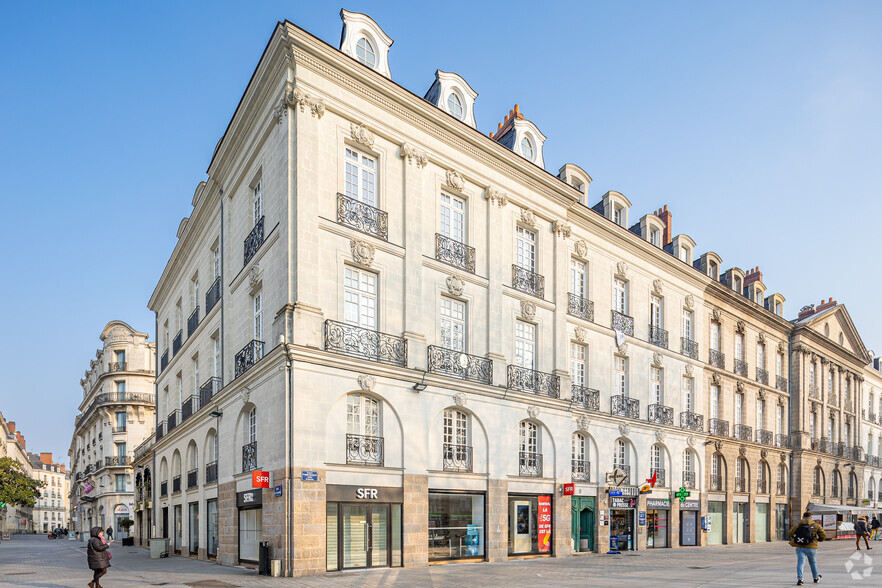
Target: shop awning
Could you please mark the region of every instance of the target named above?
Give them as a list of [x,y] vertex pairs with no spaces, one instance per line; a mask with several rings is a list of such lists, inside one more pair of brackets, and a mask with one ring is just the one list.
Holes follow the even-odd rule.
[[856,506],[837,505],[810,503],[807,509],[810,512],[817,514],[844,514],[865,512],[869,513],[876,512],[880,509]]

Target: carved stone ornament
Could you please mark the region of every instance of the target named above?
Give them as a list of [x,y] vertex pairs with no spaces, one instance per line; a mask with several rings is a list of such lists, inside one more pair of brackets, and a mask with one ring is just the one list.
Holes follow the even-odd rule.
[[364,391],[372,391],[376,383],[376,379],[372,376],[367,374],[361,374],[357,377],[357,381],[360,389]]
[[580,415],[577,420],[577,425],[580,430],[587,431],[589,427],[591,422],[589,418],[585,415]]
[[249,281],[248,279],[249,287],[248,285],[249,291],[253,293],[256,290],[260,288],[262,278],[262,274],[260,271],[258,263],[255,263],[249,272]]
[[451,295],[457,296],[461,296],[464,290],[465,283],[462,279],[455,275],[449,275],[446,279],[446,284],[448,291]]
[[852,377],[852,375],[850,372],[846,372],[846,376],[845,377],[847,381],[851,381]]
[[528,301],[521,301],[521,315],[525,318],[532,321],[535,317],[536,311],[536,307],[535,303]]
[[818,357],[816,353],[812,352],[811,355],[811,361],[812,363],[816,362]]
[[521,210],[521,222],[526,225],[531,227],[535,227],[536,223],[536,218],[534,213],[531,209],[523,208]]
[[787,458],[787,454],[785,452],[781,452],[780,455],[780,460],[781,462],[785,462]]
[[821,458],[817,459],[817,463],[816,464],[817,466],[821,466],[822,462]]
[[720,440],[715,440],[714,443],[715,450],[718,452],[721,452],[723,448],[723,442]]
[[625,278],[627,277],[628,267],[627,263],[624,261],[619,261],[616,265],[616,274],[618,277]]
[[574,247],[575,251],[578,256],[583,258],[587,258],[588,251],[588,247],[585,241],[580,239],[574,243]]
[[539,407],[534,405],[531,405],[527,407],[527,412],[530,417],[530,418],[537,419],[540,413],[540,409]]
[[245,387],[243,391],[242,395],[243,403],[247,405],[250,401],[250,392],[251,392],[250,388]]
[[587,338],[587,329],[580,326],[575,326],[574,332],[576,339],[581,342],[585,342]]
[[462,192],[465,186],[465,181],[462,175],[458,172],[454,170],[446,170],[446,183],[448,187],[458,192]]
[[285,102],[287,106],[292,107],[299,106],[301,112],[305,112],[308,107],[313,117],[321,118],[325,111],[325,106],[322,99],[314,97],[297,87],[287,89],[285,97]]
[[783,342],[779,342],[777,348],[778,353],[782,353],[781,354],[785,353],[785,347]]
[[375,249],[373,245],[364,241],[352,239],[350,243],[353,260],[358,264],[366,267],[370,267],[374,261]]
[[658,352],[654,352],[652,361],[653,365],[660,367],[662,364],[663,358],[662,354]]
[[484,198],[492,204],[497,206],[500,208],[504,207],[508,202],[508,195],[502,192],[496,188],[491,186],[485,187]]
[[466,406],[468,401],[467,397],[465,393],[460,391],[454,394],[453,398],[454,402],[457,406],[462,407]]
[[736,331],[740,333],[744,333],[746,328],[746,323],[742,320],[738,320],[736,323]]
[[400,145],[400,156],[406,159],[407,163],[415,166],[419,169],[424,168],[428,163],[428,154],[424,151],[419,150],[411,144],[405,142]]
[[762,459],[766,459],[767,457],[767,450],[765,449],[761,449],[761,457]]
[[721,378],[720,374],[716,373],[712,373],[711,377],[711,381],[712,385],[718,386],[721,385]]
[[694,366],[691,364],[686,364],[685,367],[685,372],[687,376],[692,376],[694,371]]
[[812,401],[810,409],[811,413],[817,413],[818,411],[818,404],[813,402]]
[[350,123],[351,134],[351,138],[359,143],[372,148],[375,140],[374,134],[366,128],[364,124],[360,124],[353,122]]
[[552,222],[552,231],[559,237],[566,238],[570,237],[571,233],[571,226],[563,221],[556,220]]
[[761,331],[760,331],[757,337],[757,342],[760,344],[765,344],[765,333]]
[[822,366],[827,364],[830,361],[825,357],[821,357],[820,360]]
[[693,435],[691,435],[687,437],[687,445],[693,448],[696,442],[696,437]]
[[652,283],[653,287],[653,292],[659,295],[661,295],[663,291],[663,283],[661,279],[654,279]]
[[655,437],[657,441],[661,443],[665,441],[666,433],[663,429],[659,429],[655,431]]
[[746,456],[747,450],[746,446],[744,445],[740,445],[738,449],[739,453],[739,455],[743,457]]
[[722,322],[722,313],[720,309],[718,309],[714,308],[713,310],[712,308],[712,320],[716,322]]
[[626,423],[621,423],[623,424],[619,424],[618,428],[621,436],[628,436],[630,433],[630,425]]
[[685,298],[685,306],[690,309],[694,307],[694,299],[693,295],[689,294],[687,294]]
[[764,390],[760,389],[757,393],[758,398],[761,400],[765,400],[766,398],[766,393]]
[[781,406],[782,408],[785,404],[785,401],[783,396],[779,395],[778,397],[777,395],[777,406]]
[[833,419],[835,418],[837,413],[836,412],[835,410],[831,408],[829,411],[829,416],[832,420]]
[[617,354],[626,356],[628,355],[629,347],[627,342],[625,342],[618,346],[617,350]]
[[736,388],[737,392],[742,393],[744,390],[744,386],[743,382],[738,381],[736,384]]

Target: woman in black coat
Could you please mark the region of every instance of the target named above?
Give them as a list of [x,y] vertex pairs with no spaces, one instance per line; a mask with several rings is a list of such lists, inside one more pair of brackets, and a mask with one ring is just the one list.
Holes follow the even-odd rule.
[[109,543],[105,543],[103,536],[104,530],[100,527],[96,526],[91,529],[91,537],[88,544],[87,553],[89,568],[93,570],[93,579],[89,584],[90,588],[101,588],[98,580],[106,573],[106,569],[111,566],[108,551]]

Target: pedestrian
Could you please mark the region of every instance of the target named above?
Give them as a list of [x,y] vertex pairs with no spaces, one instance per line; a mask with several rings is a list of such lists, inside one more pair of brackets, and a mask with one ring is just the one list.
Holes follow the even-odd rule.
[[882,531],[879,530],[882,525],[874,513],[871,523],[871,527],[872,533],[871,537],[878,541],[878,540],[882,539]]
[[860,541],[862,537],[868,550],[873,548],[869,547],[868,538],[869,532],[865,516],[860,516],[855,524],[856,542],[856,550],[861,550]]
[[806,558],[808,559],[814,582],[818,583],[822,576],[818,571],[817,562],[817,556],[818,542],[826,540],[826,535],[822,526],[812,520],[810,512],[806,511],[800,521],[792,527],[789,533],[790,545],[796,548],[797,562],[797,585],[803,585],[803,570]]
[[100,527],[96,526],[91,529],[90,533],[91,537],[89,541],[87,550],[88,566],[93,572],[93,580],[88,584],[90,588],[102,588],[98,580],[106,574],[106,569],[111,566],[109,551],[110,542],[106,542],[104,538],[104,532]]
[[110,540],[112,541],[113,539],[113,530],[112,526],[111,526],[107,528],[106,533],[106,537]]

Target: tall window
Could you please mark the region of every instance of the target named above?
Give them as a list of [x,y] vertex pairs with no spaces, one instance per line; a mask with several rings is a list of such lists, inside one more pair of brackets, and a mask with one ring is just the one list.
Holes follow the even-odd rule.
[[779,435],[783,434],[784,426],[784,406],[776,406],[776,434]]
[[662,320],[662,300],[659,296],[652,295],[650,305],[650,316],[651,326],[656,329],[662,328],[663,321]]
[[614,372],[613,377],[616,394],[626,396],[628,396],[627,360],[627,358],[619,356],[614,356]]
[[759,430],[765,430],[765,400],[761,399],[757,399],[756,410],[757,411],[756,418],[756,428]]
[[650,463],[651,471],[659,470],[663,469],[662,466],[662,461],[661,450],[658,445],[652,445],[651,450]]
[[195,307],[199,306],[199,283],[198,276],[195,276],[192,281],[192,307],[195,311]]
[[776,356],[776,375],[779,377],[783,377],[783,371],[784,355],[779,353]]
[[618,279],[614,279],[613,302],[613,309],[622,314],[627,314],[627,284],[625,281]]
[[193,389],[193,394],[198,397],[199,391],[199,380],[200,376],[199,369],[199,362],[198,358],[194,358],[193,363],[194,376],[193,381],[194,386]]
[[346,196],[368,205],[376,207],[376,160],[372,157],[348,147],[345,150],[345,175],[344,188]]
[[628,455],[627,446],[623,439],[618,439],[616,443],[614,454],[614,460],[613,467],[623,469],[627,468],[628,464]]
[[721,339],[721,326],[719,322],[711,322],[711,349],[715,351],[720,351]]
[[[688,474],[692,474],[694,472],[693,457],[692,452],[687,449],[683,453],[683,469],[684,473]],[[690,475],[686,477],[691,477]]]
[[744,335],[738,332],[735,337],[735,358],[739,360],[744,360]]
[[[177,388],[178,394],[178,401],[177,406],[179,409],[183,402],[183,379],[181,373],[178,373],[176,377]],[[179,422],[181,417],[178,417]]]
[[691,340],[693,339],[693,312],[690,310],[683,310],[682,325],[682,337]]
[[663,383],[663,373],[661,368],[652,366],[650,372],[650,380],[651,394],[655,404],[664,404]]
[[710,419],[719,419],[720,388],[719,386],[711,386],[711,394]]
[[586,386],[586,359],[585,346],[571,341],[570,346],[570,372],[573,386]]
[[444,411],[443,424],[443,443],[447,445],[454,445],[465,446],[469,445],[468,430],[468,415],[460,410],[448,409]]
[[570,291],[573,295],[584,299],[588,299],[587,292],[587,268],[586,263],[575,259],[571,259],[570,270]]
[[[115,361],[118,363],[125,363],[126,361],[126,355],[125,350],[114,351],[115,357]],[[871,400],[871,406],[872,404],[872,398]]]
[[835,441],[834,433],[835,429],[835,422],[833,417],[830,417],[828,421],[828,437],[832,443],[833,442]]
[[212,250],[213,258],[213,278],[216,279],[221,276],[220,250],[219,246]]
[[520,268],[535,272],[536,250],[536,233],[517,225],[516,230],[516,265]]
[[257,429],[256,412],[256,408],[252,408],[248,416],[248,443],[255,443],[257,440]]
[[850,408],[850,401],[851,397],[850,392],[850,384],[851,380],[848,378],[846,378],[845,383],[844,398],[846,406]]
[[375,399],[368,396],[357,394],[350,394],[347,400],[347,434],[380,437],[380,411],[379,402]]
[[377,330],[377,278],[376,274],[349,267],[345,267],[344,272],[344,319],[347,324],[353,325],[373,330]]
[[253,188],[253,221],[255,225],[263,215],[262,196],[262,180],[259,180]]
[[183,324],[183,317],[182,300],[178,299],[176,306],[175,312],[176,322],[176,331],[181,331]]
[[441,221],[440,232],[443,236],[447,237],[461,243],[465,243],[465,201],[457,197],[442,193],[441,198],[440,221]]
[[254,339],[258,341],[263,341],[263,332],[262,309],[262,292],[259,292],[253,296],[253,309],[254,331]]
[[523,421],[520,423],[519,438],[519,451],[521,452],[534,454],[539,452],[538,428],[536,424],[528,421]]
[[735,394],[735,400],[734,425],[741,425],[743,416],[743,394]]
[[757,348],[757,367],[761,369],[765,369],[765,345],[762,343],[758,343]]
[[221,366],[220,355],[220,342],[218,337],[214,337],[212,340],[213,346],[213,373],[214,377],[220,377]]
[[845,426],[845,441],[846,445],[851,445],[851,423],[846,421]]
[[126,411],[115,412],[116,416],[116,426],[118,430],[125,430],[126,424]]
[[687,412],[695,412],[694,391],[694,382],[693,378],[685,377],[681,377],[681,386],[683,401],[683,410]]
[[624,208],[620,206],[614,206],[614,213],[613,218],[614,222],[620,226],[625,226],[624,213]]
[[[815,367],[816,367],[813,361],[809,366],[809,382],[810,390],[815,390]],[[828,391],[829,393],[829,388]]]
[[116,446],[116,455],[119,457],[124,457],[128,454],[126,452],[127,450],[126,443],[117,443]]
[[115,492],[126,492],[126,474],[115,474]]
[[442,296],[440,304],[440,314],[441,342],[442,347],[461,352],[466,352],[465,338],[466,318],[466,303]]
[[517,366],[529,369],[535,369],[535,325],[521,321],[516,321],[515,342],[515,361]]
[[652,228],[649,235],[650,239],[650,243],[658,247],[661,247],[661,232],[656,228]]
[[[834,389],[834,373],[831,369],[828,373],[827,393],[829,397],[829,395],[833,394]],[[813,375],[814,362],[811,365],[812,371]],[[814,379],[812,378],[811,382],[814,387]]]
[[582,462],[586,461],[586,439],[581,433],[574,433],[572,437],[572,460],[576,462]]
[[817,414],[813,412],[810,415],[810,438],[813,440],[817,439],[816,434]]

